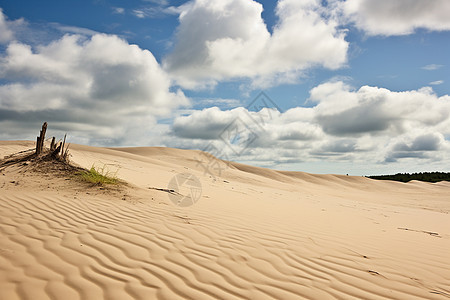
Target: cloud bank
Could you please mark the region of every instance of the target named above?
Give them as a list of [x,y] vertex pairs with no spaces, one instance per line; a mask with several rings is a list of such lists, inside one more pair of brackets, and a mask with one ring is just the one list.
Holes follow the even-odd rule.
[[186,88],[196,88],[214,85],[219,81],[250,77],[254,85],[266,87],[278,83],[295,82],[305,69],[316,66],[334,69],[341,67],[346,64],[348,44],[345,40],[345,33],[337,29],[338,24],[331,19],[326,19],[321,12],[323,8],[318,0],[299,1],[295,0],[279,0],[276,9],[276,14],[279,20],[270,34],[261,16],[263,8],[261,4],[255,1],[241,0],[230,0],[218,1],[196,0],[184,6],[179,18],[180,23],[176,35],[176,43],[172,53],[167,56],[164,62],[164,67],[176,79],[178,84]]
[[[179,138],[178,143],[190,144],[198,146],[210,143],[219,143],[218,147],[227,148],[221,137],[229,124],[241,119],[245,125],[235,132],[254,133],[259,137],[251,142],[242,157],[234,157],[241,160],[246,158],[277,163],[311,161],[322,159],[333,161],[345,160],[387,163],[409,158],[422,159],[441,159],[450,148],[450,142],[444,138],[450,136],[450,96],[438,97],[431,88],[398,92],[378,87],[363,86],[355,90],[342,81],[324,83],[310,90],[310,100],[316,105],[310,108],[302,107],[292,108],[285,112],[272,111],[268,115],[268,108],[257,112],[249,111],[243,108],[224,110],[214,107],[196,111],[188,115],[176,118],[172,127],[172,134]],[[225,150],[222,154],[233,157],[233,152]],[[261,119],[265,121],[254,122]]]
[[15,21],[8,20],[8,19],[4,14],[2,9],[0,6],[0,45],[5,44],[15,39],[14,32],[14,28],[16,28],[24,24],[25,23],[23,19],[13,20]]
[[405,35],[410,34],[420,28],[432,31],[437,31],[450,30],[450,20],[449,16],[450,10],[450,1],[444,0],[380,0],[376,1],[368,0],[346,0],[348,1],[338,3],[348,21],[353,22],[357,28],[364,31],[369,35],[383,35],[387,36],[394,35]]
[[[43,119],[52,123],[52,128],[63,131],[68,129],[77,137],[89,136],[89,140],[78,140],[82,142],[98,144],[121,143],[127,144],[142,143],[149,130],[156,122],[156,117],[167,115],[178,106],[188,104],[188,100],[180,90],[174,92],[170,91],[170,79],[161,68],[151,52],[129,44],[116,36],[100,34],[96,34],[91,37],[76,35],[67,35],[47,45],[42,45],[35,48],[19,42],[11,42],[0,59],[0,114],[1,126],[12,124],[19,124],[18,132],[32,126],[37,129]],[[16,129],[8,130],[10,136],[16,136]],[[0,138],[9,138],[3,132]]]

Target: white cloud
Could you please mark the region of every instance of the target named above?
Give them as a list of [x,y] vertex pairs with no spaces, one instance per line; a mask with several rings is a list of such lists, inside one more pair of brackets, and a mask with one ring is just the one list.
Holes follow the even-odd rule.
[[143,0],[144,2],[148,2],[160,5],[166,6],[170,3],[169,2],[168,0]]
[[395,162],[403,158],[419,158],[424,159],[439,156],[439,149],[444,151],[448,150],[448,142],[446,142],[444,137],[441,133],[437,132],[428,132],[426,133],[416,133],[408,135],[400,141],[392,142],[390,147],[388,147],[389,150],[385,158],[385,162]]
[[111,8],[113,9],[113,13],[118,14],[123,14],[125,13],[125,9],[121,7],[113,7],[115,8]]
[[169,6],[169,3],[166,1],[146,1],[153,4],[142,7],[133,10],[133,14],[137,17],[142,19],[143,18],[155,18],[162,17],[166,15],[179,15],[188,4],[186,4],[179,6]]
[[380,132],[393,136],[417,128],[435,126],[449,119],[450,113],[450,96],[437,97],[430,88],[400,92],[394,92],[383,88],[364,86],[355,91],[342,82],[333,82],[320,85],[311,90],[311,100],[320,103],[315,107],[316,119],[322,127],[324,131],[330,134],[339,136],[343,135],[376,134]]
[[443,67],[443,65],[435,64],[430,64],[428,65],[427,65],[423,67],[422,68],[422,69],[430,71],[439,69],[439,68]]
[[62,25],[58,23],[49,23],[52,25],[57,29],[64,33],[78,34],[80,35],[91,36],[97,34],[99,34],[99,32],[89,29],[80,27],[72,26],[68,26]]
[[428,84],[432,85],[440,85],[444,83],[444,81],[442,80],[436,80],[438,81],[433,81]]
[[3,13],[2,9],[0,7],[0,43],[5,43],[13,39],[13,32],[10,30],[5,16]]
[[228,124],[231,123],[244,108],[238,108],[227,111],[221,111],[218,107],[213,107],[197,111],[195,111],[191,114],[187,116],[182,116],[174,120],[173,125],[173,131],[176,136],[184,138],[207,139],[216,139]]
[[338,4],[342,9],[342,11],[347,20],[353,22],[357,28],[361,29],[369,35],[404,35],[413,33],[415,30],[421,28],[435,31],[450,30],[450,1],[446,0],[380,0],[376,1],[368,0],[348,0],[342,3],[338,0]]
[[24,20],[20,19],[13,21],[8,20],[6,16],[3,13],[3,11],[1,7],[0,9],[0,44],[5,44],[13,40],[14,40],[14,28],[23,24],[24,24]]
[[206,99],[195,99],[195,102],[196,106],[201,107],[209,107],[216,106],[222,108],[231,108],[235,107],[242,106],[241,100],[237,99],[232,99],[212,98],[208,98]]
[[168,114],[180,105],[186,105],[188,101],[181,91],[170,92],[170,79],[161,68],[151,52],[129,44],[116,36],[97,34],[89,38],[76,35],[68,35],[47,45],[42,45],[33,50],[29,45],[15,42],[8,46],[4,55],[0,57],[0,77],[4,82],[0,87],[0,119],[4,124],[14,122],[27,124],[31,127],[44,121],[52,122],[52,128],[63,130],[70,128],[72,136],[88,136],[93,139],[85,142],[101,144],[110,142],[134,144],[145,143],[145,138],[155,121],[155,117]]
[[[177,137],[165,141],[167,145],[181,145],[202,148],[212,143],[219,151],[218,155],[227,159],[259,162],[260,165],[277,164],[307,161],[350,161],[370,164],[398,162],[410,158],[432,161],[448,157],[445,153],[450,147],[450,142],[444,138],[450,136],[450,95],[438,97],[431,88],[399,92],[377,87],[364,86],[356,90],[340,81],[322,83],[310,91],[310,100],[317,104],[311,108],[295,107],[283,113],[264,109],[258,112],[249,111],[243,108],[224,110],[215,107],[192,112],[188,115],[178,117],[173,121],[172,134]],[[224,131],[226,136],[240,135],[244,144],[248,142],[247,149],[238,155],[224,139]],[[257,136],[253,141],[252,136]],[[236,126],[229,124],[241,124]]]
[[280,0],[275,11],[279,20],[270,34],[261,16],[263,8],[261,4],[255,1],[241,0],[208,1],[204,0],[196,0],[183,7],[179,18],[180,24],[177,30],[177,39],[173,52],[164,60],[164,67],[176,78],[178,83],[187,88],[196,88],[214,85],[220,80],[227,80],[247,77],[252,79],[254,85],[267,86],[277,82],[292,82],[298,79],[304,70],[312,66],[322,66],[332,69],[341,67],[346,63],[348,44],[344,39],[344,33],[338,30],[335,22],[324,18],[322,12],[323,8],[318,0]]
[[140,9],[135,9],[134,11],[133,9],[133,14],[137,17],[143,19],[141,18],[145,18],[146,15],[144,10]]

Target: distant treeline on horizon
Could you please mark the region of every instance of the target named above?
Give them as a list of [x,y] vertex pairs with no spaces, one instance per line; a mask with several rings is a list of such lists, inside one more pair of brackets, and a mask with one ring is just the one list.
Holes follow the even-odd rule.
[[405,173],[398,173],[394,175],[386,175],[370,176],[366,176],[369,178],[379,180],[390,180],[404,182],[408,182],[412,180],[415,180],[427,182],[431,182],[450,181],[450,173],[442,172],[421,172],[419,173],[411,173],[413,174]]

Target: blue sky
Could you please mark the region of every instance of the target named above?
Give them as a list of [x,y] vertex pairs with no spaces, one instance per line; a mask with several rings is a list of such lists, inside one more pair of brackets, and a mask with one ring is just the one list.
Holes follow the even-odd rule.
[[[0,1],[0,126],[9,129],[0,133],[0,139],[33,139],[39,123],[48,121],[55,134],[69,133],[72,142],[104,146],[165,146],[204,150],[214,144],[219,157],[272,168],[313,172],[364,175],[394,172],[448,171],[450,143],[450,17],[450,3],[445,0],[422,0],[378,1],[376,6],[369,0],[325,1],[305,0],[255,1],[250,0],[192,1],[139,0],[133,1],[17,1]],[[246,108],[262,91],[276,104],[258,111]],[[226,128],[237,129],[225,135],[239,134],[230,141],[222,139]]]

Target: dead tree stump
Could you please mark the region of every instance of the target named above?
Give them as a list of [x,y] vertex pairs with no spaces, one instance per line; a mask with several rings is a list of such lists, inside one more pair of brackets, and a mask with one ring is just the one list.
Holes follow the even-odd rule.
[[[69,156],[68,149],[69,145],[66,145],[66,135],[65,134],[63,142],[58,141],[57,143],[55,137],[52,138],[50,146],[50,150],[49,152],[52,157],[60,159],[67,161]],[[47,122],[44,122],[41,129],[40,134],[37,138],[36,147],[36,151],[35,149],[36,156],[40,156],[44,151],[44,146],[45,136],[47,128]]]
[[64,154],[64,150],[66,139],[66,133],[64,136],[63,144],[62,142],[61,154]]
[[36,155],[38,156],[43,152],[43,148],[45,139],[45,136],[47,128],[47,122],[44,122],[44,123],[40,132],[40,136],[37,137],[36,150]]
[[60,152],[61,152],[62,143],[60,142],[58,147],[55,146],[57,145],[54,146],[55,148],[51,153],[52,156],[56,158],[58,157]]
[[56,148],[55,136],[54,138],[53,136],[50,147],[50,151],[53,152]]

